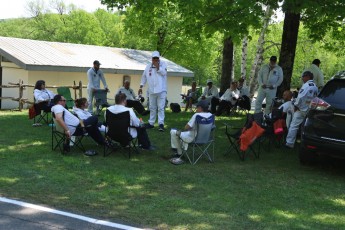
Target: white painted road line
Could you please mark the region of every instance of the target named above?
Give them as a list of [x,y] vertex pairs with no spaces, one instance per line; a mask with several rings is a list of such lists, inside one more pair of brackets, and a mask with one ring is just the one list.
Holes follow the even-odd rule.
[[129,226],[125,225],[102,220],[98,220],[93,218],[88,217],[67,212],[57,210],[41,206],[28,203],[15,200],[9,199],[2,197],[0,197],[0,202],[3,202],[13,204],[20,206],[34,209],[46,212],[64,216],[77,219],[95,224],[111,227],[112,227],[125,230],[142,230],[142,229]]

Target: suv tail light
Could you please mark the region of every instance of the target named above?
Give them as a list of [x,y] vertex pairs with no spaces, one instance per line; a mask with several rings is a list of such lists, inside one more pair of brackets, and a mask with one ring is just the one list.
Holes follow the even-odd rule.
[[330,104],[329,104],[323,100],[317,97],[315,97],[311,102],[309,106],[311,110],[312,109],[322,111],[323,111],[330,107]]

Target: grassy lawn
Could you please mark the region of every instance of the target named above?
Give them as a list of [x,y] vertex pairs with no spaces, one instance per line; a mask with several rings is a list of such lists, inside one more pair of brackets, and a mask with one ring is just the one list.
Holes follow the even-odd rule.
[[142,227],[160,229],[345,229],[345,176],[344,162],[334,161],[307,167],[299,165],[297,149],[287,150],[271,146],[270,151],[266,148],[261,153],[260,159],[255,159],[250,155],[243,163],[235,153],[224,155],[229,145],[224,133],[223,121],[233,124],[241,124],[243,117],[225,118],[217,118],[215,164],[202,160],[194,166],[187,164],[176,166],[168,162],[170,154],[170,134],[168,130],[172,127],[182,128],[192,115],[188,113],[173,114],[167,111],[166,116],[167,132],[161,133],[156,129],[148,131],[151,140],[158,149],[154,152],[142,152],[138,155],[134,155],[130,160],[118,152],[104,158],[102,154],[102,149],[86,138],[84,142],[85,148],[97,150],[100,154],[93,157],[87,157],[74,148],[68,155],[61,155],[59,151],[51,151],[51,128],[47,126],[32,127],[32,121],[28,119],[27,111],[21,112],[0,111],[0,196],[37,204],[92,217]]

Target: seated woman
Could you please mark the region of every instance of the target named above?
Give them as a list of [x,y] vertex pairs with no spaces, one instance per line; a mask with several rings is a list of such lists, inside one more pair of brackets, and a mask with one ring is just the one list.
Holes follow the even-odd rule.
[[[238,85],[237,82],[233,81],[230,85],[230,86],[220,98],[212,98],[211,105],[211,112],[217,116],[220,116],[222,113],[224,111],[235,106],[237,101],[238,100],[240,95],[240,91],[237,88]],[[215,107],[219,106],[218,107],[218,108]]]
[[182,98],[183,99],[184,99],[186,104],[185,109],[185,113],[189,107],[191,111],[192,110],[192,106],[194,102],[195,103],[200,95],[197,95],[196,81],[193,81],[192,84],[192,88],[187,91],[187,94],[181,94]]
[[52,91],[46,89],[45,86],[45,81],[43,80],[38,80],[35,85],[34,94],[35,105],[36,104],[40,104],[40,108],[46,112],[50,112],[52,106],[54,105],[53,100],[53,99],[55,95]]
[[[78,117],[80,119],[84,121],[92,117],[92,114],[87,110],[88,108],[88,102],[86,98],[80,98],[75,100],[75,107],[73,107],[73,111]],[[98,122],[98,127],[99,131],[104,132],[105,132],[105,126],[100,122]],[[99,119],[96,116],[97,120]]]

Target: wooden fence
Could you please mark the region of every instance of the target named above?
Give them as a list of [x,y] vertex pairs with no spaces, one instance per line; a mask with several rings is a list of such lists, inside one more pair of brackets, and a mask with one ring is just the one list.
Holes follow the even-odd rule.
[[[15,83],[9,82],[8,85],[0,85],[0,88],[18,88],[19,93],[19,97],[5,97],[7,96],[0,97],[0,100],[7,99],[13,100],[14,101],[18,101],[19,105],[18,109],[19,109],[20,112],[22,110],[25,103],[30,104],[31,104],[35,103],[27,98],[23,98],[23,94],[24,90],[26,90],[27,87],[31,87],[34,88],[35,86],[36,85],[25,84],[24,85],[22,80],[18,80],[20,81],[17,83]],[[47,86],[46,84],[46,88],[53,88],[66,87],[74,90],[74,98],[78,98],[82,97],[82,89],[87,87],[85,86],[83,86],[81,80],[77,86],[74,80],[74,85],[70,86]]]

